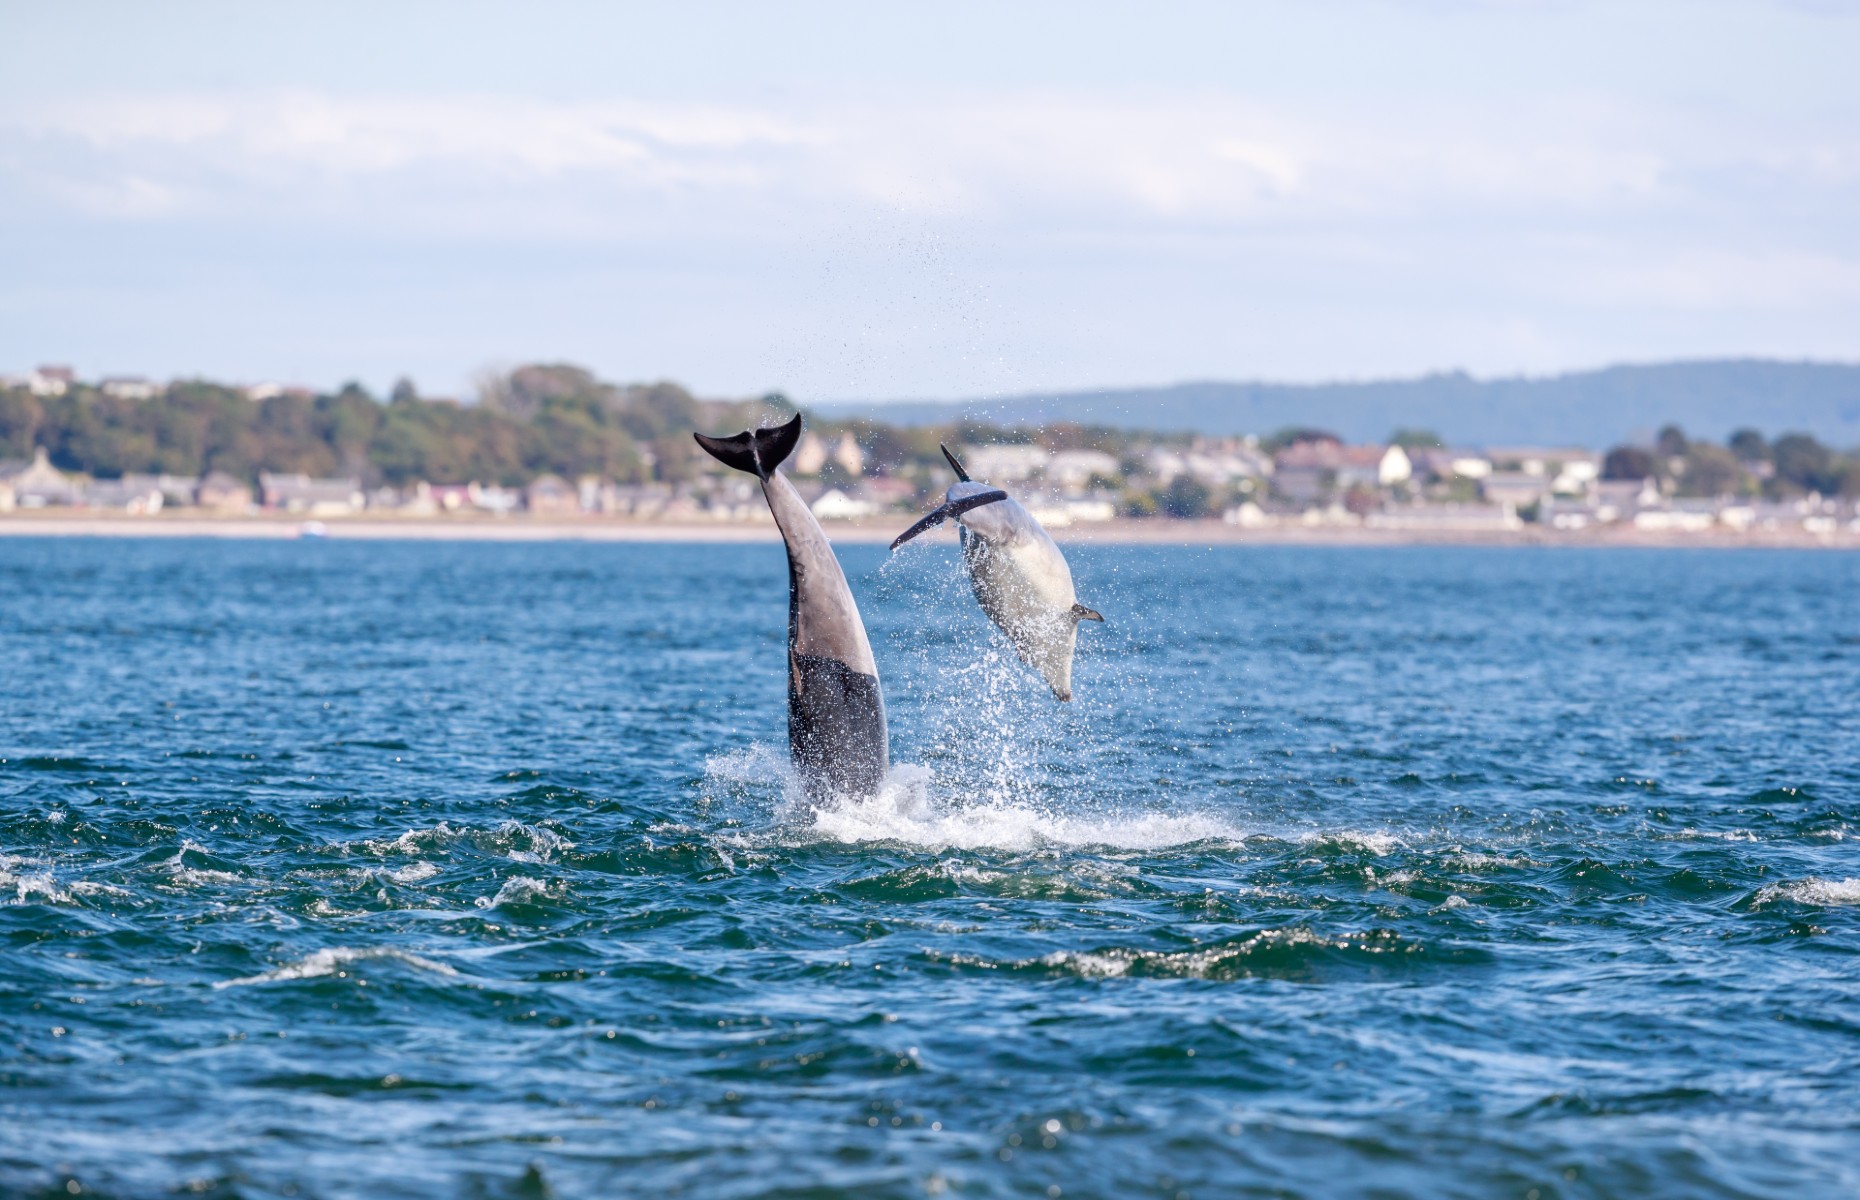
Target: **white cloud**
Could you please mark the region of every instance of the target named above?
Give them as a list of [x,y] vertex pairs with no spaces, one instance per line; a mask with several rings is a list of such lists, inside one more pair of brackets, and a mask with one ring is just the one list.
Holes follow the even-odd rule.
[[[16,166],[15,185],[95,206],[99,215],[184,215],[189,203],[210,217],[274,212],[425,225],[434,219],[523,233],[539,187],[553,191],[537,222],[551,233],[577,208],[590,229],[606,225],[617,192],[775,205],[776,212],[825,200],[1006,220],[1084,219],[1149,226],[1459,212],[1493,216],[1640,204],[1673,187],[1686,171],[1740,162],[1825,185],[1852,181],[1856,134],[1792,142],[1769,130],[1749,130],[1744,145],[1724,145],[1703,128],[1595,101],[1480,111],[1456,109],[1292,114],[1229,95],[1077,96],[1015,93],[752,106],[618,100],[580,103],[487,97],[357,99],[298,92],[250,96],[97,98],[0,115],[0,142]],[[131,178],[163,191],[171,203],[138,207],[118,200]],[[454,187],[435,208],[422,183],[435,177]]]
[[[318,91],[96,97],[0,107],[0,223],[55,230],[59,243],[0,291],[0,301],[54,329],[41,297],[98,242],[143,255],[164,296],[194,295],[242,320],[259,311],[249,297],[275,285],[264,327],[293,352],[344,360],[382,338],[380,373],[462,374],[489,355],[615,356],[614,373],[670,373],[728,389],[781,385],[812,395],[959,393],[1205,375],[1324,377],[1448,367],[1537,370],[1667,354],[1786,352],[1853,357],[1860,309],[1860,128],[1836,119],[1578,93],[1466,103],[1413,95],[1379,102],[1263,100],[1233,90],[969,89],[786,93],[724,103],[623,97],[576,101],[485,95],[362,97]],[[213,322],[192,320],[163,339],[202,338],[195,364],[213,362]],[[142,330],[146,300],[123,298],[117,329]],[[97,249],[89,272],[115,286],[121,264]],[[72,299],[70,324],[93,327],[98,304]]]

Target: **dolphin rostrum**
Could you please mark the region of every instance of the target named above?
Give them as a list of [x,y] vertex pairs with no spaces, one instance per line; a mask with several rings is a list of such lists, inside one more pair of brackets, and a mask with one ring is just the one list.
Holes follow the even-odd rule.
[[1008,638],[1019,657],[1041,675],[1061,702],[1071,700],[1071,667],[1080,620],[1104,621],[1100,614],[1078,603],[1068,565],[1056,544],[1028,510],[1004,491],[974,481],[947,447],[939,447],[959,479],[947,492],[945,502],[893,541],[892,550],[951,517],[959,524],[964,563],[976,598],[987,615]]
[[786,545],[789,569],[788,694],[789,741],[792,761],[813,798],[871,795],[877,791],[889,768],[887,719],[876,665],[860,615],[842,570],[818,522],[788,479],[777,470],[799,441],[803,421],[798,414],[785,425],[719,438],[693,434],[701,448],[725,465],[756,475]]

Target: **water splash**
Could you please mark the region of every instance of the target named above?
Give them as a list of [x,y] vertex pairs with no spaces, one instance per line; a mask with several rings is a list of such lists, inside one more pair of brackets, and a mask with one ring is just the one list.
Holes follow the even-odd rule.
[[408,952],[390,948],[331,947],[315,951],[299,960],[256,975],[216,982],[213,986],[219,988],[314,978],[343,973],[350,965],[369,961],[389,961],[444,976],[457,976],[458,972],[448,965]]

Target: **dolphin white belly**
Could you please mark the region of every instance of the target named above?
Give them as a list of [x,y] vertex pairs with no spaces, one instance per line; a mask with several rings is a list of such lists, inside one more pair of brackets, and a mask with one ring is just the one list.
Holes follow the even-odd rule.
[[961,480],[949,489],[945,503],[894,542],[893,548],[951,516],[960,527],[965,568],[979,605],[1009,640],[1020,659],[1039,673],[1061,702],[1072,699],[1071,672],[1079,620],[1102,620],[1102,616],[1078,603],[1069,567],[1058,547],[1033,515],[1004,492],[970,480],[948,449],[943,450]]

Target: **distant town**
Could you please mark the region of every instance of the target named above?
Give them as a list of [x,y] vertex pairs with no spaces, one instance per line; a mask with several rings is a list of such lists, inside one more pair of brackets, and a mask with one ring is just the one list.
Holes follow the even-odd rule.
[[[407,381],[380,399],[353,384],[331,393],[267,382],[243,385],[121,376],[87,379],[70,367],[48,366],[0,380],[0,520],[77,514],[159,520],[177,515],[334,521],[384,519],[714,524],[769,521],[753,482],[694,452],[692,429],[728,432],[792,414],[796,406],[779,394],[744,400],[701,400],[674,383],[612,385],[575,366],[531,365],[481,379],[475,403],[422,395]],[[1642,445],[1459,446],[1435,431],[1393,427],[1386,442],[1352,445],[1320,428],[1288,428],[1228,439],[1070,424],[1006,427],[968,421],[922,427],[810,416],[809,430],[785,468],[823,521],[856,522],[918,512],[953,479],[937,448],[947,442],[976,478],[1009,488],[1050,528],[1198,520],[1241,532],[1355,530],[1403,535],[1590,534],[1624,531],[1670,537],[1769,534],[1848,540],[1860,534],[1860,453],[1825,446],[1808,434],[1739,431],[1722,444],[1692,439],[1672,425]]]

